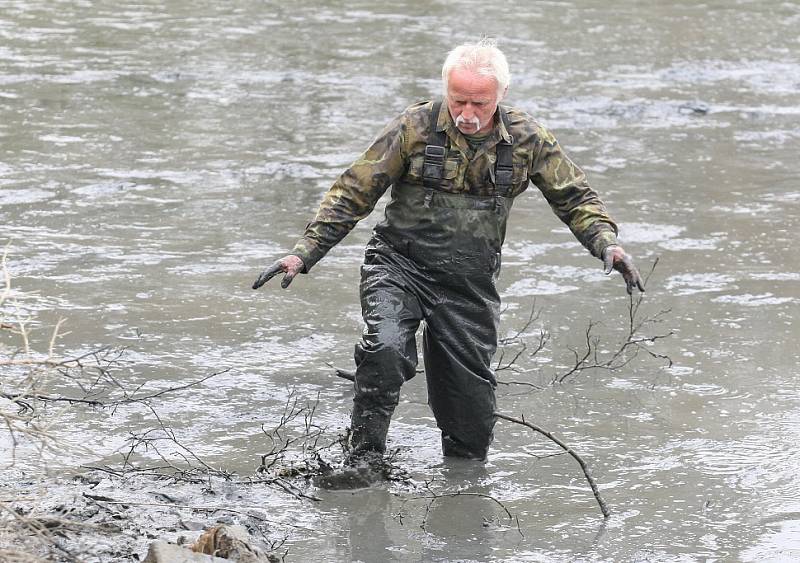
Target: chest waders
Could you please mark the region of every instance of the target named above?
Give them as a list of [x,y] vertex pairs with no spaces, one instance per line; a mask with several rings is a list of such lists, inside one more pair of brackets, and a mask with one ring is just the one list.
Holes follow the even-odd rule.
[[[401,384],[415,375],[417,363],[416,331],[424,320],[423,351],[429,403],[442,434],[443,454],[484,460],[493,436],[496,382],[490,363],[496,349],[500,301],[494,282],[500,268],[500,254],[511,204],[512,144],[502,142],[496,146],[496,166],[486,181],[496,187],[491,195],[481,196],[446,190],[447,135],[436,129],[441,102],[434,103],[421,178],[414,178],[408,173],[392,187],[391,201],[387,204],[384,221],[378,224],[367,247],[361,273],[360,296],[365,328],[355,352],[356,368],[352,432],[353,454],[385,450],[390,418],[399,400]],[[498,108],[502,120],[507,121],[504,109]]]

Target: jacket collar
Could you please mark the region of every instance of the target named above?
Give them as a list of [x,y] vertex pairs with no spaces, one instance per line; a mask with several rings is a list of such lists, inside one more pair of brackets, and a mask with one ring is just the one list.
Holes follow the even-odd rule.
[[[456,127],[448,109],[446,99],[443,98],[437,121],[436,130],[438,132],[445,131],[457,145],[463,148],[467,148],[467,143],[460,131]],[[500,118],[500,111],[506,111],[505,107],[498,104],[497,110],[493,116],[494,124],[493,133],[487,145],[492,146],[496,144],[502,140],[507,143],[511,143],[513,138],[505,125],[504,120]]]

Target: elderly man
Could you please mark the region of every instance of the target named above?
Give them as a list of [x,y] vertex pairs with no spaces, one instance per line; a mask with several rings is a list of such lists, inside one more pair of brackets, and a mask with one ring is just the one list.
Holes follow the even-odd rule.
[[391,187],[391,199],[367,246],[361,272],[360,297],[365,329],[356,349],[355,395],[352,416],[352,458],[384,452],[390,419],[398,401],[402,383],[414,376],[417,360],[415,333],[424,320],[423,353],[430,406],[441,431],[443,455],[484,460],[492,440],[496,381],[490,363],[496,348],[500,299],[495,286],[508,217],[514,200],[532,183],[540,190],[554,211],[592,255],[603,260],[607,274],[614,268],[622,274],[629,292],[644,289],[638,272],[616,239],[617,227],[580,169],[566,156],[553,135],[522,110],[498,105],[507,93],[510,76],[505,56],[490,40],[460,46],[449,53],[442,70],[444,101],[417,102],[388,124],[369,148],[336,181],[325,196],[316,216],[290,254],[266,268],[253,285],[255,290],[278,273],[285,272],[281,286],[285,288],[299,272],[306,273],[362,219],[372,211],[379,198]]

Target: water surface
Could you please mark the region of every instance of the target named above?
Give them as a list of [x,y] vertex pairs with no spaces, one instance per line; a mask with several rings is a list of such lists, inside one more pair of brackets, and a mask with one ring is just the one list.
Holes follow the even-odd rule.
[[[348,367],[360,329],[357,283],[362,251],[380,208],[313,270],[282,292],[275,283],[255,293],[249,287],[261,269],[292,246],[334,178],[399,110],[415,101],[439,95],[439,66],[450,47],[485,33],[498,36],[512,67],[509,99],[548,126],[588,174],[621,226],[621,240],[645,271],[659,258],[642,307],[645,314],[669,310],[655,331],[675,332],[655,347],[675,365],[641,358],[620,371],[585,373],[570,383],[536,392],[517,386],[499,388],[499,408],[554,430],[586,457],[615,516],[604,524],[576,465],[566,456],[540,457],[552,447],[523,429],[500,423],[486,470],[443,464],[422,376],[408,382],[390,434],[401,464],[418,483],[435,477],[444,491],[462,487],[496,496],[520,519],[519,531],[493,503],[475,497],[442,499],[430,507],[391,487],[352,495],[327,493],[315,506],[277,499],[289,518],[314,522],[313,530],[290,533],[288,560],[474,561],[777,560],[800,556],[797,353],[800,265],[795,240],[799,227],[800,187],[794,167],[800,150],[800,4],[780,1],[638,2],[586,0],[492,4],[473,2],[201,2],[75,2],[0,1],[0,223],[16,287],[29,292],[19,300],[43,343],[55,319],[67,317],[63,350],[82,350],[104,344],[128,346],[127,384],[168,387],[231,368],[190,393],[156,405],[164,420],[211,463],[245,473],[254,470],[268,445],[260,426],[275,423],[291,390],[310,401],[319,396],[319,422],[336,434],[348,422],[352,391],[325,363]],[[593,319],[607,349],[625,332],[629,305],[620,279],[603,277],[599,266],[560,225],[534,187],[516,202],[499,286],[508,308],[502,320],[510,333],[525,323],[534,297],[543,314],[531,329],[549,329],[552,341],[537,357],[520,361],[532,372],[512,376],[540,383],[567,365]],[[152,426],[145,410],[70,414],[65,438],[96,443],[98,460],[123,446],[128,432]]]

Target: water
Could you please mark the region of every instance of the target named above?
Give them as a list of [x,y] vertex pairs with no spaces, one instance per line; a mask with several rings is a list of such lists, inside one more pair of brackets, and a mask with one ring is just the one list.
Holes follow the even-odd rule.
[[[233,471],[251,472],[268,446],[259,425],[275,423],[291,390],[310,400],[320,396],[319,422],[335,433],[346,426],[352,392],[325,364],[347,367],[361,327],[357,291],[359,261],[380,208],[313,270],[282,292],[275,283],[255,293],[249,287],[261,269],[292,246],[330,183],[395,113],[416,100],[439,95],[439,68],[448,48],[484,33],[498,36],[512,66],[509,100],[551,127],[570,155],[585,168],[622,228],[621,240],[644,271],[659,257],[643,306],[647,314],[669,309],[658,329],[675,333],[653,348],[674,360],[673,368],[643,357],[621,371],[585,373],[571,383],[535,392],[521,386],[499,388],[499,408],[554,430],[586,457],[615,516],[604,524],[575,463],[566,456],[535,458],[552,448],[523,429],[500,422],[486,471],[443,465],[421,376],[407,384],[389,438],[414,479],[438,478],[443,491],[463,486],[500,498],[521,523],[509,522],[496,504],[476,497],[440,499],[426,515],[426,502],[390,488],[355,494],[327,493],[313,506],[281,502],[288,518],[314,522],[314,531],[293,530],[286,544],[290,560],[376,561],[777,560],[800,557],[797,354],[800,263],[794,242],[799,227],[800,187],[794,167],[800,148],[800,6],[795,2],[509,2],[331,2],[299,2],[0,2],[0,223],[14,278],[23,310],[33,320],[35,342],[47,344],[47,327],[66,317],[62,350],[83,350],[103,344],[128,346],[125,383],[165,388],[231,368],[191,392],[156,404],[160,414],[198,454]],[[604,322],[598,332],[609,349],[625,328],[629,304],[619,278],[605,278],[532,188],[518,200],[511,220],[501,282],[507,332],[525,323],[534,296],[552,340],[517,378],[541,381],[567,364],[590,319]],[[146,410],[131,408],[108,414],[67,415],[68,439],[92,442],[99,458],[123,446],[128,431],[151,427]]]

